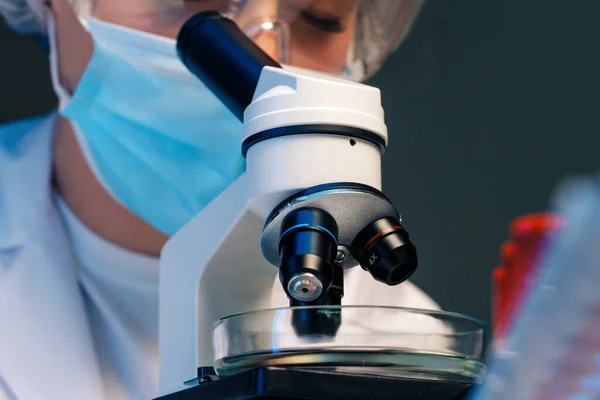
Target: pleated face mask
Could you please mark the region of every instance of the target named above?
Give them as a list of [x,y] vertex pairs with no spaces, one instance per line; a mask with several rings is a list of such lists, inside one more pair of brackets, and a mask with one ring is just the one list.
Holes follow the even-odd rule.
[[79,143],[88,162],[97,178],[109,193],[129,210],[165,234],[172,235],[198,213],[222,191],[244,172],[245,164],[241,151],[243,126],[198,79],[193,76],[177,58],[175,40],[88,18],[87,27],[94,40],[94,51],[86,70],[72,98],[67,101],[62,112],[73,124]]

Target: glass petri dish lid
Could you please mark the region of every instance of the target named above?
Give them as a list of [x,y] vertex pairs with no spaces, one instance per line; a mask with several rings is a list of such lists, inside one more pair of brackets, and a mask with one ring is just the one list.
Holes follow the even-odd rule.
[[448,312],[392,307],[366,306],[306,306],[263,310],[233,315],[220,320],[213,326],[213,344],[214,366],[220,377],[264,366],[294,368],[332,368],[340,371],[414,378],[461,381],[473,383],[480,382],[486,372],[482,359],[486,335],[484,323],[470,317]]

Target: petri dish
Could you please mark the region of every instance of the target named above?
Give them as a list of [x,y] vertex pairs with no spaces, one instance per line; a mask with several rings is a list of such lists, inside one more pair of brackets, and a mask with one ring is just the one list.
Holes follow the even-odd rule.
[[309,368],[325,368],[351,372],[423,379],[433,379],[475,383],[481,382],[486,370],[482,360],[486,335],[485,324],[475,319],[455,313],[394,307],[364,306],[306,306],[263,310],[233,315],[220,320],[213,326],[213,344],[214,366],[219,376],[226,376],[260,367]]

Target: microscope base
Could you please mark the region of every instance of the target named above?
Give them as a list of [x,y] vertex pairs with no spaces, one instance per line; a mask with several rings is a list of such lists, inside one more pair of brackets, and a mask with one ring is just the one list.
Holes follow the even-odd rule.
[[201,384],[195,383],[187,389],[161,397],[155,400],[225,400],[229,399],[242,400],[267,399],[276,400],[316,400],[321,399],[342,400],[406,400],[410,399],[431,400],[463,400],[473,384],[465,381],[459,382],[448,380],[433,380],[375,375],[378,371],[373,371],[374,375],[359,374],[352,372],[310,369],[296,369],[269,367],[263,367],[240,373]]

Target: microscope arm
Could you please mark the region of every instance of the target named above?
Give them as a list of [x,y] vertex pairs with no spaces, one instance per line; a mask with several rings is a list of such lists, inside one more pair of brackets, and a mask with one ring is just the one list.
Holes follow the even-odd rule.
[[160,390],[163,395],[176,390],[189,379],[198,366],[213,366],[212,347],[212,323],[225,315],[257,309],[269,308],[273,283],[278,270],[266,262],[260,248],[260,235],[265,221],[247,207],[247,175],[244,174],[210,204],[167,243],[161,255],[160,282],[160,329],[159,333],[160,357]]

